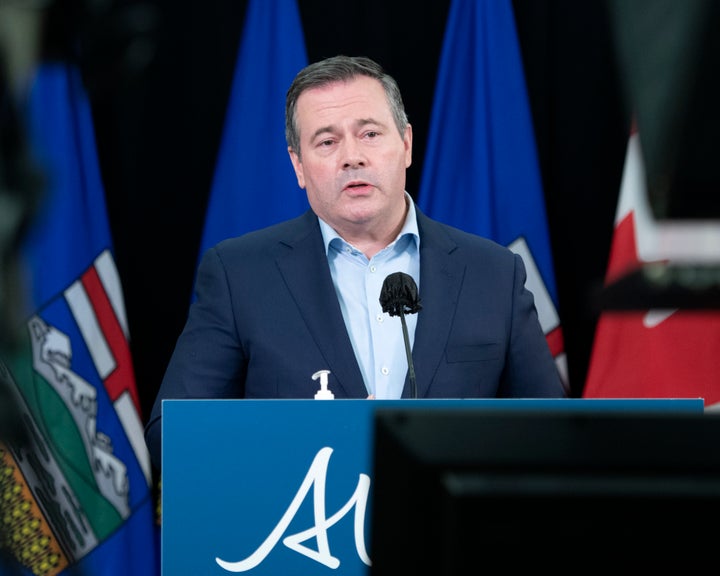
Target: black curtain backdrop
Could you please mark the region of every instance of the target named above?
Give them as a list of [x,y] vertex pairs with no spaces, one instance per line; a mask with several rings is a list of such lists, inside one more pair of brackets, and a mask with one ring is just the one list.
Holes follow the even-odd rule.
[[[199,3],[182,0],[158,0],[151,2],[118,2],[109,13],[87,19],[85,36],[94,42],[82,64],[92,101],[98,147],[118,265],[123,284],[138,389],[146,418],[177,338],[185,322],[204,217],[247,1],[237,0],[209,0]],[[605,4],[602,0],[513,0],[534,122],[545,195],[573,397],[582,395],[598,313],[597,292],[601,289],[609,251],[629,124],[621,96],[612,36]],[[417,194],[449,0],[436,0],[420,4],[414,0],[299,0],[309,61],[340,53],[371,56],[398,79],[414,131],[414,160],[408,176],[408,192]]]

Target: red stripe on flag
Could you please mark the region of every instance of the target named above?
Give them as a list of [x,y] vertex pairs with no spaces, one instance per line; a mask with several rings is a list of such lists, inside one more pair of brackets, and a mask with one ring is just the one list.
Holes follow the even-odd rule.
[[545,335],[547,342],[553,357],[556,357],[564,352],[564,343],[562,331],[561,327],[557,327]]
[[115,359],[116,367],[107,377],[104,382],[105,387],[112,401],[115,402],[124,391],[128,391],[131,395],[137,411],[140,415],[140,402],[134,382],[134,375],[130,351],[128,342],[94,266],[86,271],[82,277],[82,282],[94,310],[95,314],[104,336]]
[[630,211],[622,217],[622,218],[616,225],[610,251],[608,268],[606,274],[605,283],[610,284],[630,272],[637,269],[641,264],[637,255],[635,214],[634,211]]

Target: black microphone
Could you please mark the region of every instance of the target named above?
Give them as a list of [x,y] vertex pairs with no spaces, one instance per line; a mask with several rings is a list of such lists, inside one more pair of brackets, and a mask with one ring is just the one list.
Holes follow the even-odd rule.
[[387,276],[383,283],[379,299],[383,312],[387,312],[391,316],[400,316],[402,327],[411,386],[412,397],[417,399],[417,387],[405,316],[406,313],[416,314],[421,308],[417,285],[411,276],[402,272],[396,272]]

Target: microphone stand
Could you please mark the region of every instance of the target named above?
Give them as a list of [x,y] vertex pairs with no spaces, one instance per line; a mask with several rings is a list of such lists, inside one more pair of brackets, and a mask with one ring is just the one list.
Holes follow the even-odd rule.
[[415,376],[414,365],[410,348],[408,331],[404,311],[400,308],[399,314],[401,321],[406,355],[408,364],[408,369],[411,388],[411,392],[412,398],[417,399],[417,385]]

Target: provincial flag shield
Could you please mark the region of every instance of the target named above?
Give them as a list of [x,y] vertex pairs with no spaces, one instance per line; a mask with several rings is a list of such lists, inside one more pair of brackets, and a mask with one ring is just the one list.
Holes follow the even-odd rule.
[[26,239],[21,257],[25,273],[27,313],[24,335],[2,361],[1,375],[22,423],[21,434],[0,446],[1,487],[4,543],[18,562],[34,574],[155,575],[159,570],[158,542],[151,491],[151,469],[143,434],[120,279],[115,263],[96,153],[90,110],[79,72],[70,63],[40,64],[31,86],[26,109],[31,148],[46,181],[41,208]]

